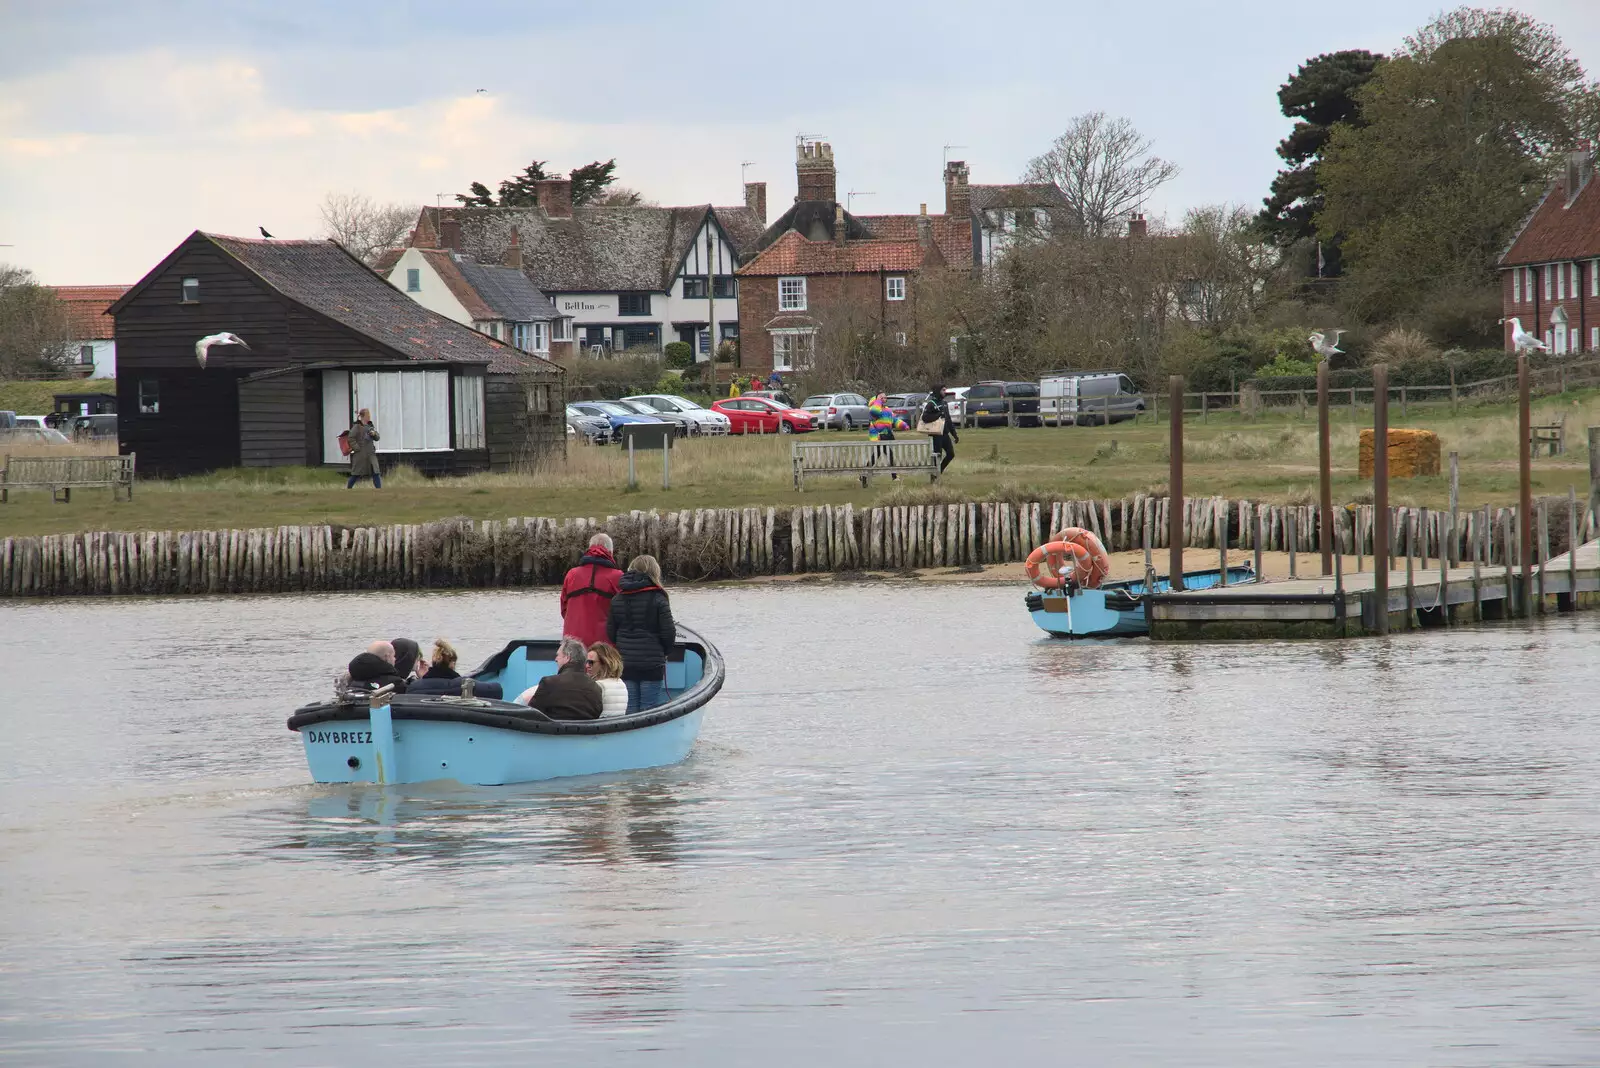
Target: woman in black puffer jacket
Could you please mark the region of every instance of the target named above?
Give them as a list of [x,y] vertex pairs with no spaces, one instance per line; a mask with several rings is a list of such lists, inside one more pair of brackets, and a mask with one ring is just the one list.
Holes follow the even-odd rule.
[[607,625],[608,639],[620,651],[624,662],[622,677],[628,692],[628,714],[655,707],[668,700],[665,683],[667,658],[676,644],[676,631],[668,597],[662,586],[659,564],[652,555],[640,555],[633,558],[621,580],[618,592],[612,599]]

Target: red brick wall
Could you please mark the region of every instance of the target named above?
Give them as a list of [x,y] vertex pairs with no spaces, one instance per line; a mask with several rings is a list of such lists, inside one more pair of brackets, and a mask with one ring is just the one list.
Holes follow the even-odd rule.
[[[1571,266],[1569,261],[1554,265],[1541,265],[1534,268],[1533,292],[1524,284],[1518,294],[1513,282],[1513,270],[1525,271],[1520,268],[1501,271],[1503,314],[1507,320],[1503,329],[1503,344],[1508,351],[1512,348],[1512,317],[1519,318],[1524,329],[1544,341],[1555,308],[1559,306],[1565,309],[1573,342],[1569,344],[1569,355],[1574,351],[1587,355],[1597,350],[1593,343],[1593,329],[1600,324],[1600,297],[1593,296],[1591,276],[1595,269],[1595,260],[1580,261],[1580,290],[1576,295],[1570,290]],[[1568,284],[1563,297],[1557,297],[1558,290],[1553,275],[1549,300],[1544,297],[1544,275],[1558,269],[1564,272]]]
[[807,276],[807,310],[803,313],[778,312],[778,278],[763,276],[740,277],[739,288],[741,371],[766,375],[772,372],[772,338],[766,326],[778,315],[803,315],[824,322],[847,311],[855,313],[869,326],[891,334],[898,331],[913,333],[911,319],[915,293],[915,276],[908,272],[896,272],[906,278],[907,300],[891,302],[885,301],[884,276],[878,274],[822,275]]

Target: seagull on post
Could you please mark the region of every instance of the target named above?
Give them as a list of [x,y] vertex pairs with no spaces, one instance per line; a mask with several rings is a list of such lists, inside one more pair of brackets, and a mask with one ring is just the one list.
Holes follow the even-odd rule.
[[1331,341],[1321,332],[1314,332],[1307,337],[1314,351],[1325,363],[1332,355],[1343,354],[1344,350],[1337,347],[1338,339],[1346,331],[1340,330],[1334,330]]
[[1519,318],[1501,319],[1502,324],[1509,322],[1512,326],[1512,340],[1514,351],[1520,354],[1530,353],[1535,351],[1548,353],[1550,349],[1547,344],[1534,335],[1524,330]]
[[226,345],[237,346],[247,351],[251,351],[247,343],[235,334],[228,332],[220,332],[199,339],[195,344],[195,353],[200,366],[205,368],[210,348],[215,345]]

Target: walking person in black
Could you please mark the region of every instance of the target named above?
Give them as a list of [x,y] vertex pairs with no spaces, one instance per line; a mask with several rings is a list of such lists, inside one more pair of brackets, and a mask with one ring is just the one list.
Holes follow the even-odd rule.
[[[930,432],[933,452],[940,457],[940,469],[941,475],[955,458],[955,444],[959,439],[955,422],[951,417],[942,385],[936,385],[927,395],[919,415],[919,428]],[[932,428],[942,426],[942,432],[934,432]]]

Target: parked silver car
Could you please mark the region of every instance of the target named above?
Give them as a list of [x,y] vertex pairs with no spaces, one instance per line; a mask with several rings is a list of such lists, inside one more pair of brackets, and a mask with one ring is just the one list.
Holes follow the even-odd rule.
[[731,428],[731,422],[726,416],[703,407],[681,396],[652,394],[626,397],[624,401],[646,406],[650,410],[667,418],[676,420],[681,417],[687,424],[689,433],[703,435],[727,435]]
[[842,430],[852,430],[858,427],[865,428],[871,423],[867,398],[855,393],[835,393],[809,396],[798,407],[811,413],[818,427]]
[[611,423],[602,416],[582,414],[569,406],[566,410],[566,421],[569,433],[582,437],[587,442],[593,444],[606,444],[611,438]]

